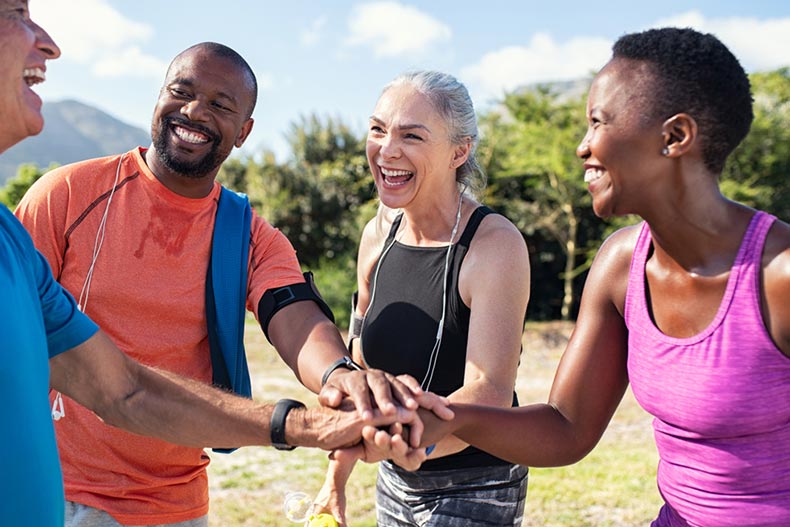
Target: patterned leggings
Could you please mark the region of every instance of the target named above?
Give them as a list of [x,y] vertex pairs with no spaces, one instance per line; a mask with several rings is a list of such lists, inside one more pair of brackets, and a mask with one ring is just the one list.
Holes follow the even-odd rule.
[[528,468],[518,465],[508,465],[435,471],[408,472],[386,461],[380,463],[377,484],[377,523],[379,527],[495,527],[509,526],[520,527],[522,523],[528,482]]

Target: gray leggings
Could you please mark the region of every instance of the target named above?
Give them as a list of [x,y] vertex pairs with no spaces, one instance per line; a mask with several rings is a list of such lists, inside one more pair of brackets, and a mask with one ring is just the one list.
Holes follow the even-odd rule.
[[382,527],[432,527],[511,526],[518,527],[522,526],[528,478],[528,468],[518,465],[509,465],[436,471],[408,472],[389,462],[380,462],[376,490],[377,526]]
[[[124,527],[105,511],[74,502],[65,501],[65,527]],[[187,521],[169,524],[163,524],[156,526],[147,526],[150,527],[208,527],[208,516],[202,516],[202,517]]]

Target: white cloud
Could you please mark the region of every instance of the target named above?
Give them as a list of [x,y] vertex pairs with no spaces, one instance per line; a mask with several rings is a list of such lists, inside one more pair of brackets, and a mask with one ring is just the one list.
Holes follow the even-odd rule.
[[45,28],[63,51],[62,60],[91,65],[93,73],[101,77],[146,76],[163,76],[168,64],[155,57],[142,52],[139,45],[152,39],[153,30],[151,26],[126,18],[104,0],[36,0],[32,7],[32,18]]
[[327,21],[327,17],[323,16],[312,21],[308,27],[300,32],[300,42],[305,46],[311,46],[317,43],[322,38],[322,31]]
[[462,68],[460,76],[473,94],[473,97],[481,103],[492,98],[499,98],[507,91],[511,91],[522,86],[538,82],[557,81],[584,78],[604,65],[611,55],[611,41],[605,38],[585,37],[573,38],[564,43],[557,43],[547,33],[536,33],[527,46],[511,46],[487,53],[479,62]]
[[358,5],[353,8],[349,23],[349,36],[346,43],[353,46],[371,46],[376,57],[394,57],[417,54],[423,52],[433,44],[449,40],[452,35],[451,29],[446,25],[414,7],[391,1],[385,1]]
[[747,71],[762,71],[790,65],[790,18],[760,19],[752,17],[735,17],[706,19],[699,11],[690,11],[677,16],[659,20],[652,27],[674,26],[679,27],[692,27],[698,30],[716,35],[736,56]]

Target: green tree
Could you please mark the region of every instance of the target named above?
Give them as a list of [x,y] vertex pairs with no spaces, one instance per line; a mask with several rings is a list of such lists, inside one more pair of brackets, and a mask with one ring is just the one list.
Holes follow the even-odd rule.
[[[490,193],[498,197],[491,202],[499,203],[510,218],[529,239],[537,235],[555,242],[565,261],[561,272],[562,288],[560,315],[563,320],[570,319],[575,298],[574,280],[584,268],[577,267],[577,259],[583,253],[580,243],[580,234],[584,228],[583,222],[589,208],[589,199],[579,160],[575,157],[575,150],[586,129],[584,102],[581,96],[571,97],[557,92],[548,86],[539,87],[506,95],[502,104],[502,113],[497,116],[487,116],[483,121],[487,135],[486,144],[480,149],[497,160],[485,160],[491,181]],[[539,255],[540,262],[551,255]]]
[[787,176],[790,171],[790,68],[783,68],[771,72],[752,74],[750,78],[754,100],[754,119],[749,134],[732,154],[722,175],[721,187],[724,194],[733,199],[772,213],[785,220],[790,219],[790,181]]
[[40,169],[34,164],[22,164],[19,167],[16,175],[8,180],[5,185],[0,191],[0,202],[6,205],[9,209],[13,210],[33,183],[34,183],[47,172],[57,167],[57,164],[52,164],[46,169]]

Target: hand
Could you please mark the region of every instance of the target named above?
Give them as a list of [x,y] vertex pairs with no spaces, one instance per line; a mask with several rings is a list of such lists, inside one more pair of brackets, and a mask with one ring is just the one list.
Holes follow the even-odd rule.
[[453,434],[458,427],[458,419],[453,418],[449,420],[437,417],[435,413],[424,409],[418,410],[419,418],[424,426],[424,430],[417,446],[424,448],[437,443],[446,436]]
[[416,412],[398,406],[393,414],[385,414],[378,409],[370,410],[371,419],[363,419],[351,400],[347,399],[336,409],[322,407],[292,410],[288,415],[288,422],[286,426],[286,438],[289,444],[333,450],[353,446],[361,441],[363,426],[387,426],[397,422],[404,423],[411,423],[417,420]]
[[[339,370],[331,375],[325,386],[321,390],[318,397],[321,405],[336,409],[347,398],[351,399],[360,415],[367,420],[371,419],[373,409],[376,408],[386,415],[394,414],[400,408],[411,410],[416,410],[420,405],[414,397],[422,392],[416,380],[407,376],[396,376],[374,368],[360,371],[345,371]],[[414,386],[419,391],[415,393]]]
[[384,430],[367,425],[362,431],[363,441],[362,445],[366,454],[365,461],[379,461],[383,459],[389,459],[394,463],[406,470],[413,471],[419,468],[427,456],[424,448],[412,448],[403,434],[408,431],[402,429],[402,425],[397,423],[390,426],[388,430]]
[[313,502],[311,513],[317,515],[323,513],[331,514],[337,520],[340,527],[347,527],[346,518],[346,499],[345,488],[356,461],[364,455],[364,449],[361,443],[353,447],[333,451],[329,456],[330,460],[330,467],[323,485]]

